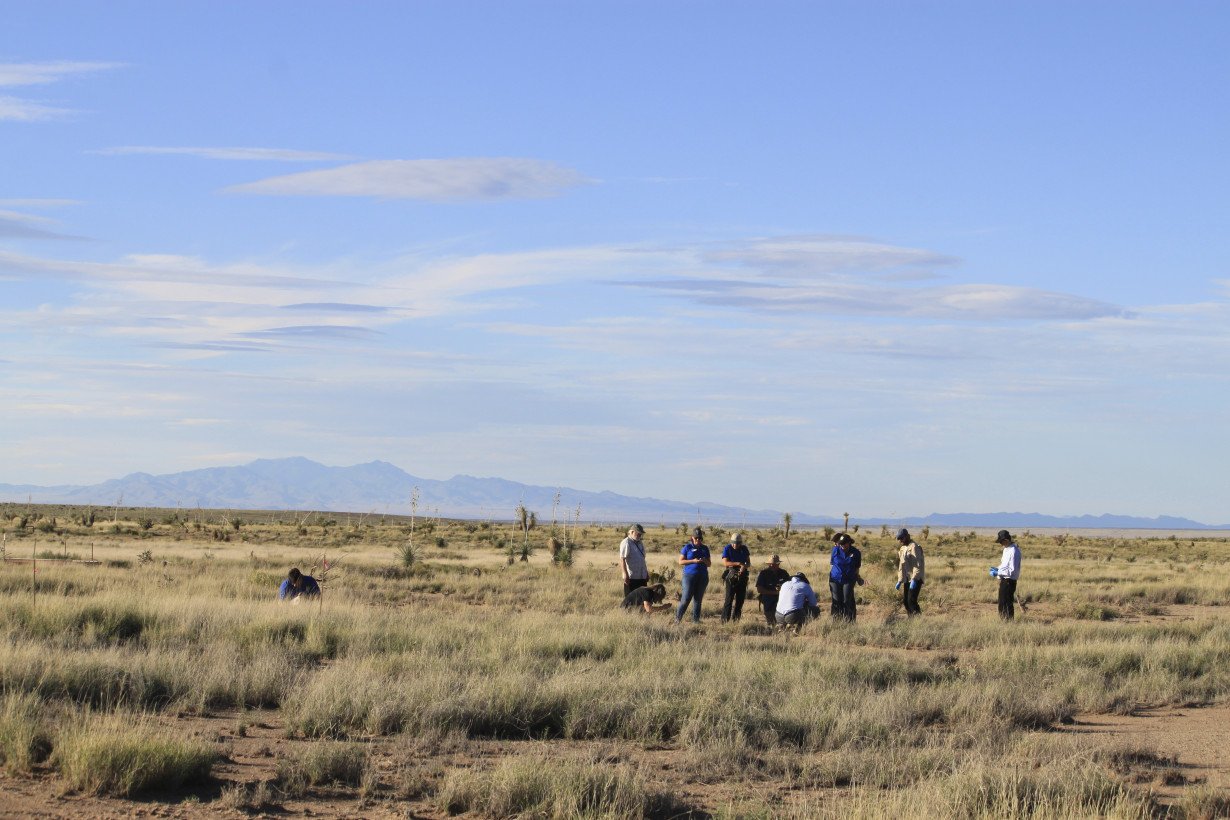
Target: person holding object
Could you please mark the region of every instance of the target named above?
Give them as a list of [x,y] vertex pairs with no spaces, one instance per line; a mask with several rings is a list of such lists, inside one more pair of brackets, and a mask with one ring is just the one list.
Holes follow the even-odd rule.
[[999,580],[998,599],[998,609],[1000,617],[1005,620],[1012,620],[1014,616],[1014,602],[1017,584],[1020,575],[1021,555],[1019,547],[1015,544],[1008,530],[999,530],[996,540],[1003,548],[1000,565],[990,567],[990,576]]
[[864,584],[860,574],[861,566],[861,552],[854,544],[854,538],[845,532],[833,536],[834,546],[831,556],[830,585],[831,601],[831,613],[834,618],[840,618],[853,622],[857,616],[855,586]]
[[711,565],[710,549],[703,543],[703,531],[699,526],[693,529],[690,541],[684,544],[680,552],[679,563],[682,567],[682,586],[681,599],[674,618],[677,623],[681,621],[689,603],[693,606],[692,621],[699,624],[703,597],[708,583],[708,569]]
[[722,576],[725,582],[725,595],[721,618],[722,622],[741,619],[742,610],[746,596],[751,562],[749,549],[744,543],[744,536],[740,533],[736,533],[729,544],[723,548],[722,559],[725,570]]
[[762,607],[768,626],[776,626],[776,610],[782,585],[791,577],[780,565],[780,557],[774,554],[765,568],[759,573],[755,583],[756,591]]
[[803,624],[810,618],[819,617],[818,599],[805,573],[799,572],[782,584],[775,612],[777,624],[792,629],[797,636]]
[[900,545],[899,554],[899,579],[894,587],[902,593],[902,600],[907,616],[912,617],[922,613],[918,603],[918,596],[924,581],[924,557],[922,548],[913,542],[907,529],[901,528],[897,535],[897,540]]
[[635,524],[628,530],[627,537],[622,540],[619,547],[620,564],[623,580],[625,597],[634,590],[646,586],[648,582],[648,572],[643,541],[644,528],[639,524]]
[[639,587],[631,591],[624,599],[621,605],[622,609],[636,610],[651,614],[655,612],[671,609],[672,605],[668,603],[662,603],[666,596],[665,586],[661,584]]
[[300,598],[320,596],[321,592],[320,586],[314,577],[302,574],[299,569],[296,567],[289,570],[287,578],[281,583],[278,594],[279,601],[288,600],[296,601]]

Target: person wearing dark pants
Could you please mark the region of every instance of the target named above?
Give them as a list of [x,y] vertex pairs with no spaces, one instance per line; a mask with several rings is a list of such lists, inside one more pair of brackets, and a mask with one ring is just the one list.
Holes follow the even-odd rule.
[[698,527],[693,530],[691,539],[681,549],[678,561],[682,569],[682,588],[681,599],[675,614],[675,621],[680,622],[690,603],[692,604],[692,621],[699,624],[703,598],[708,582],[708,568],[711,564],[710,550],[703,542],[703,531]]
[[635,524],[628,530],[627,537],[622,540],[619,547],[620,565],[623,581],[624,593],[625,597],[636,589],[648,586],[648,572],[643,541],[644,528],[639,524]]
[[768,625],[776,626],[776,611],[781,587],[790,577],[788,573],[780,567],[780,557],[775,554],[771,558],[766,567],[758,575],[755,585],[758,598]]
[[791,577],[782,585],[776,610],[776,624],[790,629],[797,635],[806,621],[819,615],[819,610],[817,598],[805,574],[800,572]]
[[741,619],[742,610],[746,596],[751,561],[750,554],[741,533],[736,533],[729,544],[723,548],[722,559],[725,570],[723,574],[725,585],[725,594],[721,618],[722,622]]
[[848,533],[838,533],[833,539],[835,545],[831,554],[830,591],[832,597],[831,608],[831,616],[854,622],[857,616],[855,587],[864,583],[860,575],[861,565],[861,552],[854,545],[854,540]]
[[924,580],[924,557],[922,548],[913,542],[907,529],[901,528],[897,535],[897,540],[900,545],[899,554],[899,578],[895,588],[902,592],[902,600],[907,616],[911,617],[921,614],[918,599]]
[[1000,617],[1005,620],[1012,620],[1014,616],[1014,603],[1021,564],[1021,553],[1019,547],[1015,544],[1008,530],[1000,530],[995,540],[1003,547],[1000,566],[990,567],[990,576],[999,580],[998,601],[998,609]]

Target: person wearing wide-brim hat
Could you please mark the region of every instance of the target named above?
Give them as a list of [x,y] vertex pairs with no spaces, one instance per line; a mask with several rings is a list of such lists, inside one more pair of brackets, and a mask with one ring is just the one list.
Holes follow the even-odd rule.
[[831,554],[830,585],[832,617],[854,622],[857,616],[855,586],[864,584],[860,574],[861,566],[861,552],[855,545],[854,538],[843,531],[833,537],[834,546]]
[[776,611],[781,587],[791,576],[782,568],[779,555],[774,554],[758,575],[755,582],[756,592],[767,622],[769,626],[776,626]]
[[1008,530],[999,530],[995,541],[1003,547],[1000,566],[990,568],[990,576],[999,580],[998,599],[998,609],[1000,617],[1011,621],[1014,617],[1014,602],[1021,564],[1021,552]]
[[897,534],[896,539],[900,545],[899,554],[899,579],[894,587],[902,592],[902,600],[907,616],[912,617],[922,613],[918,603],[918,597],[924,582],[924,557],[922,548],[913,541],[907,529],[901,528]]

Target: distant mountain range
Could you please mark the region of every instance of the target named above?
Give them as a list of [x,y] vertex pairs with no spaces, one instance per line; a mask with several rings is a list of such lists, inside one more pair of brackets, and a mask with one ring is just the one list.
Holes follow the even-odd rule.
[[[409,514],[411,493],[419,488],[419,513],[464,518],[512,519],[516,505],[523,503],[542,519],[550,514],[556,493],[560,493],[560,519],[580,505],[582,520],[677,524],[698,520],[708,523],[761,525],[781,523],[782,511],[736,507],[707,502],[683,502],[563,488],[528,485],[501,479],[459,475],[445,481],[416,477],[387,462],[378,461],[347,467],[329,467],[301,457],[260,460],[241,466],[209,468],[157,476],[139,472],[93,485],[32,486],[0,484],[0,501],[106,506],[247,509],[358,512]],[[1062,517],[1030,513],[953,513],[914,518],[858,518],[861,524],[989,528],[1092,528],[1180,530],[1230,529],[1230,525],[1213,526],[1182,518],[1164,516],[1153,518],[1111,515]],[[841,522],[841,516],[793,512],[794,527],[822,526]]]

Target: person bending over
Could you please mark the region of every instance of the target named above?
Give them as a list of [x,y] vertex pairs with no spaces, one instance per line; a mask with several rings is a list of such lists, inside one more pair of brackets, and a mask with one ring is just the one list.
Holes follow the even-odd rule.
[[795,634],[799,633],[803,624],[809,619],[819,615],[818,599],[806,575],[800,571],[781,585],[776,610],[776,621],[778,625],[793,629]]
[[300,598],[320,596],[321,592],[320,586],[314,577],[302,574],[298,568],[290,568],[287,577],[281,584],[278,594],[279,600],[295,600]]
[[651,613],[670,609],[672,605],[668,603],[663,603],[667,593],[664,585],[660,584],[646,587],[640,587],[633,590],[625,597],[621,605],[622,609],[641,611],[645,613]]

